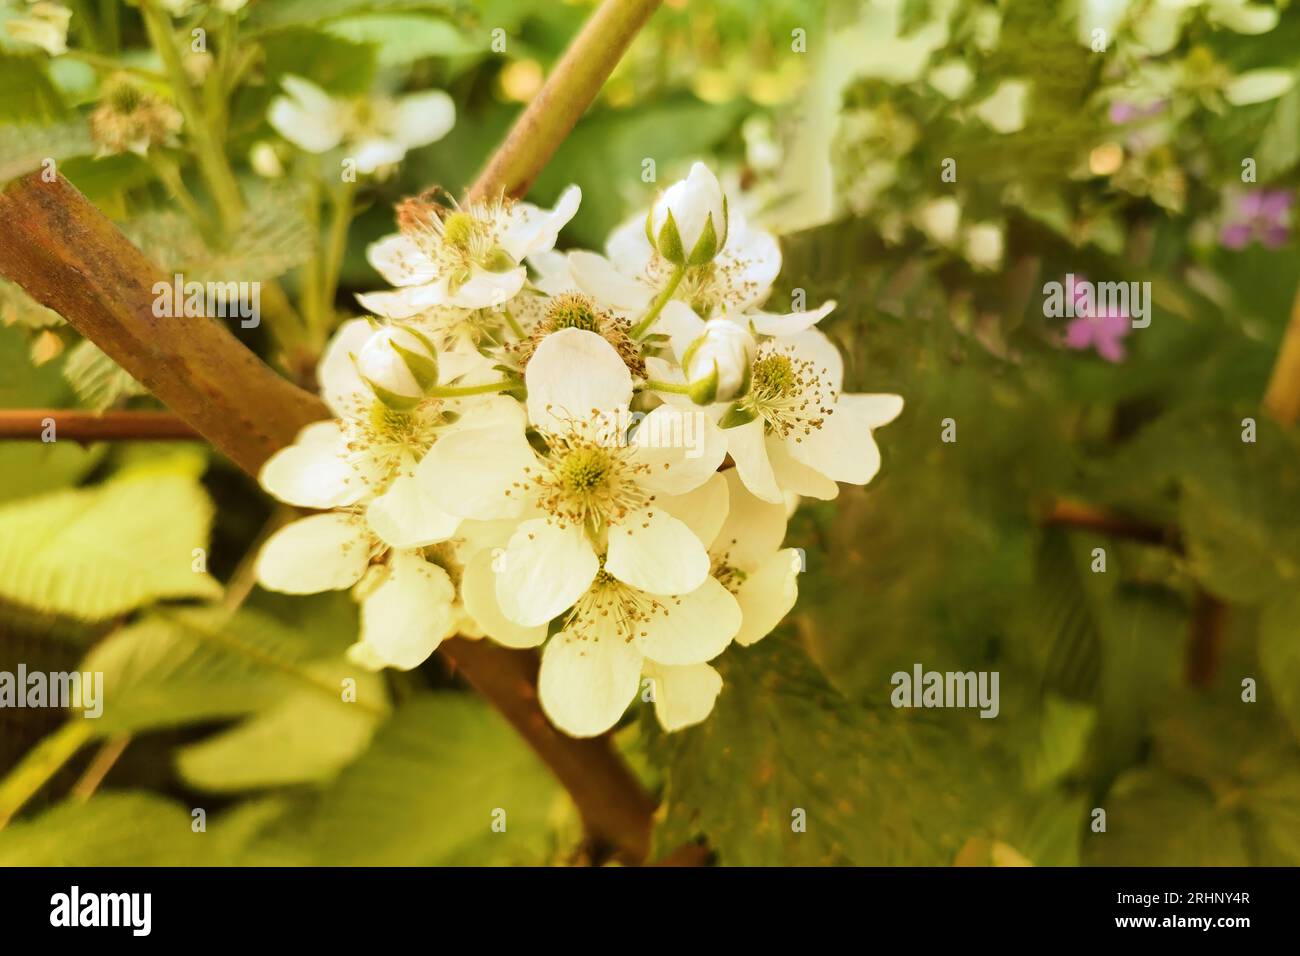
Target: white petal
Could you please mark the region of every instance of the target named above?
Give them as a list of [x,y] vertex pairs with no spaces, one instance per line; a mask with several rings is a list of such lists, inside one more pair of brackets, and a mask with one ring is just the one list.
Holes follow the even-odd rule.
[[634,277],[644,275],[647,266],[655,253],[647,239],[645,229],[646,213],[642,212],[623,222],[610,235],[606,244],[606,256],[616,269],[625,275]]
[[561,632],[549,641],[543,652],[538,679],[538,691],[542,709],[555,726],[572,736],[581,737],[595,736],[611,728],[619,719],[638,691],[643,660],[635,646],[610,633],[596,638],[581,639],[567,632]]
[[537,466],[537,460],[520,426],[452,431],[439,439],[417,467],[416,478],[440,509],[468,518],[487,520],[517,516],[526,503],[519,486],[524,481],[526,469]]
[[843,360],[840,350],[824,333],[814,327],[803,332],[781,339],[780,344],[781,348],[798,359],[811,362],[823,388],[836,393],[841,389],[843,380]]
[[367,312],[390,319],[405,319],[439,306],[447,305],[449,296],[443,283],[431,282],[420,285],[411,285],[391,291],[385,291],[357,294],[356,300]]
[[898,396],[846,394],[840,397],[832,414],[826,416],[822,427],[805,436],[802,442],[786,445],[795,458],[836,481],[860,485],[868,483],[880,468],[880,453],[872,435],[872,428],[891,420],[902,410],[902,400]]
[[525,374],[529,420],[542,430],[566,430],[570,421],[591,421],[595,414],[615,415],[628,406],[632,395],[632,381],[630,372],[611,344],[595,333],[570,327],[548,335],[540,344],[529,361]]
[[721,653],[743,625],[740,607],[733,595],[714,578],[708,577],[695,591],[662,601],[666,612],[654,614],[643,625],[646,635],[642,643],[643,655],[659,664],[687,665],[707,661]]
[[360,579],[369,564],[369,539],[364,521],[353,515],[330,513],[306,517],[279,529],[264,544],[257,560],[257,578],[264,588],[286,593],[304,594],[350,587]]
[[274,98],[268,113],[268,122],[286,139],[307,152],[319,154],[335,148],[342,141],[343,131],[338,109],[328,94],[306,81],[294,76],[284,76],[281,82],[290,95]]
[[522,523],[499,559],[496,577],[496,592],[499,606],[506,617],[526,627],[545,624],[572,605],[590,587],[599,567],[599,561],[580,528],[573,526],[561,527],[544,519],[532,519]]
[[[729,518],[729,476],[734,476],[735,469],[730,469],[725,474],[715,473],[704,484],[684,495],[659,497],[655,504],[686,524],[706,548],[711,546]],[[741,487],[738,477],[734,477],[735,487]],[[742,492],[749,498],[756,501],[748,492]],[[781,526],[784,534],[784,519]]]
[[499,643],[507,647],[524,648],[540,646],[546,638],[547,630],[546,623],[528,627],[518,625],[504,616],[497,601],[495,575],[492,565],[497,558],[491,550],[482,550],[466,565],[461,582],[461,597],[466,610],[483,632]]
[[1287,69],[1259,69],[1242,73],[1231,80],[1223,90],[1224,98],[1231,104],[1240,106],[1264,102],[1281,96],[1290,90],[1296,81],[1294,71]]
[[385,492],[370,503],[366,511],[367,521],[378,537],[392,548],[416,548],[447,540],[454,535],[461,521],[460,516],[452,516],[439,508],[423,483],[411,475],[401,474],[394,478]]
[[323,399],[338,418],[357,415],[359,401],[369,404],[373,397],[370,391],[358,375],[352,356],[359,352],[374,331],[370,323],[363,319],[353,319],[342,324],[332,338],[317,368],[317,379]]
[[767,231],[747,227],[733,203],[730,214],[731,221],[727,243],[718,258],[718,267],[731,277],[732,294],[730,307],[741,313],[766,300],[770,293],[772,284],[780,271],[782,259],[779,244],[774,236]]
[[652,507],[635,514],[609,529],[605,569],[619,580],[652,594],[663,595],[684,594],[697,588],[708,575],[710,563],[704,545],[688,526],[663,509]]
[[741,479],[752,493],[767,501],[780,502],[784,500],[781,489],[778,485],[768,456],[763,419],[757,419],[746,424],[721,430],[727,441],[728,452],[735,463]]
[[398,232],[372,243],[367,249],[367,260],[390,285],[401,287],[426,284],[435,280],[439,274],[437,266],[412,238]]
[[652,327],[655,332],[668,335],[674,356],[680,364],[687,351],[705,331],[705,322],[687,303],[677,300],[670,300],[663,308],[658,318]]
[[601,304],[624,312],[640,312],[648,306],[653,296],[653,290],[647,285],[620,272],[606,259],[594,253],[583,251],[573,251],[568,256],[570,274],[573,282],[578,288]]
[[742,612],[742,624],[734,640],[747,647],[771,633],[794,606],[798,595],[798,576],[801,560],[796,549],[785,549],[772,554],[745,578],[735,595]]
[[399,141],[378,137],[370,137],[350,146],[348,152],[355,162],[358,171],[364,174],[369,174],[382,167],[400,163],[406,154],[406,146]]
[[392,134],[408,148],[417,148],[442,139],[452,128],[455,122],[455,105],[451,97],[443,91],[435,90],[405,96],[398,101],[392,130]]
[[453,606],[455,590],[445,570],[426,561],[414,552],[395,552],[386,579],[361,603],[361,637],[388,666],[406,670],[416,667],[429,657],[440,643],[454,631],[455,621]]
[[646,661],[644,674],[653,681],[654,705],[656,716],[664,730],[671,732],[700,723],[711,713],[717,696],[723,685],[722,678],[714,668],[706,663],[681,666],[665,666]]
[[581,201],[581,189],[575,185],[570,185],[561,195],[552,210],[546,211],[527,203],[516,203],[509,211],[509,222],[500,239],[502,247],[518,262],[530,255],[552,249],[559,233],[577,212]]
[[727,450],[726,434],[715,425],[711,416],[698,406],[683,407],[664,403],[656,408],[640,422],[632,436],[635,461],[649,466],[649,470],[641,480],[642,485],[659,492],[676,495],[685,494],[709,480],[724,460]]
[[784,314],[761,312],[753,312],[743,316],[757,333],[774,336],[791,336],[813,327],[823,318],[835,309],[836,303],[833,299],[814,310]]
[[352,504],[365,492],[365,484],[348,462],[344,434],[337,420],[328,420],[307,425],[299,434],[294,444],[278,451],[264,464],[257,477],[261,486],[278,500],[301,507],[323,509]]
[[763,562],[781,546],[785,536],[787,524],[785,504],[765,501],[755,496],[745,488],[736,469],[729,469],[721,476],[728,487],[728,505],[726,517],[713,542],[711,550],[718,557],[725,555],[727,565],[749,572]]
[[777,483],[784,492],[811,497],[822,500],[832,500],[838,496],[839,488],[835,481],[816,469],[794,458],[790,450],[796,443],[791,440],[784,440],[775,435],[769,435],[766,440],[767,452]]
[[480,309],[503,305],[520,292],[527,277],[527,271],[524,266],[502,272],[492,272],[478,268],[474,269],[469,279],[461,285],[447,291],[444,304],[467,309]]

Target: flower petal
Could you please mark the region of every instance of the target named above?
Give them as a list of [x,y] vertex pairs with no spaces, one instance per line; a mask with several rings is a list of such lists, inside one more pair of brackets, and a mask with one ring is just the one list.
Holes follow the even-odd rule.
[[873,428],[892,420],[902,409],[902,398],[892,395],[865,395],[849,394],[840,396],[833,414],[827,416],[821,428],[804,437],[804,441],[786,446],[796,459],[838,482],[862,485],[868,483],[878,471],[881,463],[880,453],[872,435]]
[[301,507],[325,509],[352,504],[366,491],[364,482],[348,462],[344,434],[337,420],[325,420],[304,427],[293,444],[277,452],[263,465],[257,477],[261,486],[278,500]]
[[439,274],[438,266],[421,248],[416,241],[402,233],[395,233],[373,243],[367,249],[366,255],[369,262],[390,285],[401,287],[426,284],[435,280]]
[[728,489],[726,516],[712,543],[711,553],[719,557],[725,556],[727,565],[748,572],[755,568],[780,548],[786,533],[787,521],[785,504],[764,501],[747,490],[735,469],[729,469],[722,477]]
[[697,407],[684,407],[667,403],[657,407],[639,423],[631,439],[634,461],[650,466],[641,483],[655,491],[675,495],[684,494],[700,486],[714,474],[723,461],[727,451],[726,436],[705,411]]
[[352,356],[360,351],[374,331],[369,322],[364,319],[354,319],[343,323],[335,333],[317,367],[317,377],[322,397],[335,416],[342,418],[357,415],[361,404],[369,405],[374,397],[358,374]]
[[572,605],[589,588],[599,568],[599,561],[581,529],[574,526],[561,526],[539,518],[522,522],[500,558],[496,576],[496,592],[499,605],[504,615],[518,624],[529,626],[545,624]]
[[623,312],[639,312],[647,308],[653,295],[653,290],[647,285],[618,271],[607,259],[594,253],[583,251],[575,251],[568,254],[569,270],[573,283],[582,291],[603,305]]
[[528,393],[527,403],[529,420],[542,430],[567,430],[573,420],[586,422],[601,414],[615,415],[629,404],[632,394],[631,374],[613,346],[597,333],[568,327],[544,338],[529,361],[525,375]]
[[454,597],[455,589],[445,570],[410,551],[394,553],[386,579],[363,601],[361,611],[361,634],[364,641],[387,666],[408,670],[419,665],[430,656],[443,639],[455,631]]
[[796,443],[771,434],[766,440],[767,454],[777,483],[783,491],[823,500],[832,500],[838,496],[839,488],[835,481],[816,469],[794,458],[790,450]]
[[469,309],[479,309],[500,306],[512,299],[520,292],[527,277],[527,271],[524,266],[502,272],[495,272],[475,268],[467,281],[453,289],[446,289],[443,304]]
[[497,600],[495,574],[492,566],[496,558],[491,550],[482,550],[466,565],[461,582],[461,597],[466,610],[482,630],[495,641],[507,647],[520,648],[537,647],[545,641],[547,633],[546,623],[525,627],[510,620],[502,613]]
[[509,221],[500,239],[502,247],[517,261],[522,261],[528,256],[552,249],[561,230],[576,214],[582,199],[581,188],[572,184],[561,195],[551,210],[543,210],[528,203],[516,203],[509,210]]
[[442,139],[455,125],[455,107],[453,99],[444,91],[432,90],[403,97],[397,102],[391,133],[408,148],[421,147]]
[[371,501],[366,511],[367,521],[380,539],[393,548],[416,548],[447,540],[454,535],[461,522],[461,517],[451,515],[440,509],[426,490],[426,485],[412,475],[402,474],[394,478],[385,493]]
[[616,723],[636,695],[639,686],[643,659],[636,647],[613,633],[583,639],[569,632],[561,632],[550,640],[543,651],[538,680],[538,690],[541,706],[552,723],[562,731],[576,737],[590,737],[605,732]]
[[735,463],[740,477],[749,490],[762,499],[773,502],[780,502],[784,500],[781,489],[778,485],[769,459],[763,419],[756,419],[746,424],[722,430],[727,440],[728,452]]
[[354,515],[330,513],[310,516],[296,521],[278,530],[263,545],[257,561],[257,578],[263,587],[284,593],[303,594],[348,588],[359,580],[369,564],[369,539],[364,521]]
[[748,321],[755,332],[766,335],[777,336],[791,336],[813,327],[823,318],[831,313],[837,304],[834,300],[829,300],[817,309],[809,311],[795,312],[784,314],[770,313],[758,311],[746,314],[742,318]]
[[700,663],[714,658],[725,649],[742,625],[741,609],[734,596],[714,578],[708,576],[702,585],[692,592],[663,601],[665,612],[654,614],[642,625],[646,633],[641,646],[645,656],[659,664],[684,665]]
[[710,563],[704,545],[688,526],[663,509],[652,507],[633,514],[609,530],[605,569],[620,581],[652,594],[663,595],[682,594],[696,589],[708,575]]
[[734,639],[743,646],[751,645],[771,633],[794,606],[798,595],[798,575],[801,563],[799,552],[794,549],[785,549],[773,553],[745,578],[735,595],[742,612],[742,624]]
[[441,509],[468,518],[487,520],[517,516],[525,503],[518,490],[525,477],[525,469],[537,466],[537,459],[526,439],[522,426],[457,430],[444,435],[436,442],[417,467],[416,479]]
[[653,697],[656,716],[664,730],[671,732],[700,723],[709,716],[723,684],[721,676],[708,663],[680,666],[665,666],[646,661],[644,675],[653,681]]
[[[655,500],[658,506],[687,525],[707,550],[713,543],[729,518],[729,486],[732,481],[748,498],[758,501],[742,489],[734,468],[724,474],[716,473],[703,484],[685,495],[665,496]],[[782,509],[782,535],[784,532],[784,509]]]

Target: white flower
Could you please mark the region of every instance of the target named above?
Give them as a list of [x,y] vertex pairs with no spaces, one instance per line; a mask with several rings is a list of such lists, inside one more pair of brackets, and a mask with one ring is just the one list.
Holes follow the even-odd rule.
[[28,4],[25,15],[11,17],[5,21],[5,28],[12,38],[38,46],[51,56],[58,56],[67,52],[67,35],[72,12],[60,4],[43,0]]
[[922,230],[934,241],[942,245],[950,245],[956,241],[961,215],[960,206],[956,199],[950,196],[933,199],[922,206],[918,214],[918,222]]
[[398,208],[399,232],[369,246],[368,260],[397,291],[358,295],[358,301],[371,312],[391,318],[406,318],[438,306],[480,309],[503,305],[522,290],[526,277],[523,259],[552,249],[560,230],[577,212],[582,192],[573,185],[562,194],[553,211],[545,211],[526,203],[503,201],[473,203],[459,207],[445,207],[423,197],[405,200]]
[[443,91],[428,91],[399,98],[367,97],[344,100],[334,98],[317,86],[300,77],[289,75],[281,78],[286,95],[278,97],[271,104],[267,120],[283,137],[308,152],[321,154],[344,144],[361,173],[372,173],[382,167],[399,163],[410,149],[430,144],[442,138],[454,125],[455,109],[453,100]]
[[[765,302],[782,265],[779,245],[772,233],[750,227],[739,210],[730,208],[726,242],[716,256],[707,264],[687,268],[673,295],[675,299],[688,303],[705,319],[723,311],[745,312]],[[647,240],[644,217],[635,217],[617,228],[610,236],[604,257],[588,252],[571,252],[568,263],[573,281],[581,290],[616,311],[634,316],[644,312],[658,293],[668,284],[677,267],[657,252]]]
[[1003,259],[1003,231],[996,223],[978,223],[970,226],[965,232],[964,249],[966,257],[977,268],[988,270],[996,269]]
[[385,667],[408,670],[418,666],[428,658],[442,641],[456,633],[460,624],[454,584],[445,568],[425,559],[419,551],[395,551],[386,566],[372,566],[372,576],[357,587],[362,609],[360,641],[349,650],[349,658],[370,670]]
[[693,383],[712,383],[703,396],[693,396],[701,404],[715,401],[730,401],[748,390],[750,369],[756,354],[756,345],[753,337],[744,327],[728,318],[714,318],[703,324],[702,332],[687,348],[682,358],[687,380]]
[[[553,619],[586,593],[599,572],[613,581],[655,595],[687,594],[704,582],[709,566],[706,550],[688,528],[661,507],[662,496],[687,493],[706,481],[721,462],[724,451],[715,430],[696,430],[683,411],[667,404],[650,413],[627,443],[622,438],[633,388],[630,372],[611,344],[595,333],[569,327],[543,338],[527,365],[528,419],[545,441],[546,451],[536,452],[526,438],[522,407],[512,422],[504,417],[484,428],[468,418],[456,432],[439,441],[420,465],[418,477],[444,507],[465,518],[486,519],[519,517],[523,519],[501,557],[495,588],[503,613],[518,624],[535,626]],[[698,439],[693,446],[680,438],[674,443],[658,439],[689,434]]]
[[703,163],[695,162],[686,178],[671,185],[655,203],[647,215],[645,227],[648,239],[665,259],[678,266],[707,264],[725,244],[728,230],[727,200],[716,177]]

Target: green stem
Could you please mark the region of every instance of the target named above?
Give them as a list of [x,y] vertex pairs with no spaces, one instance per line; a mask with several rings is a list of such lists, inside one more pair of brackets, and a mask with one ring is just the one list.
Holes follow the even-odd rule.
[[475,386],[436,386],[428,391],[427,394],[434,397],[459,397],[493,393],[518,388],[521,383],[517,380],[503,380]]
[[74,48],[65,52],[61,57],[84,63],[102,72],[125,72],[153,82],[168,82],[168,77],[164,74],[144,68],[123,63],[112,57]]
[[332,217],[325,251],[321,292],[322,312],[327,319],[333,315],[333,305],[337,292],[343,260],[346,252],[348,231],[352,221],[357,183],[343,183],[342,189],[331,194]]
[[25,755],[21,762],[0,783],[0,828],[4,827],[12,818],[35,794],[41,790],[93,735],[94,722],[86,718],[76,715],[54,733],[44,739]]
[[236,179],[226,158],[223,146],[214,135],[200,106],[184,67],[180,50],[176,43],[170,20],[155,0],[140,0],[140,6],[151,41],[163,62],[179,107],[184,117],[188,134],[193,144],[196,159],[211,192],[227,235],[234,235],[242,219],[243,203]]
[[511,329],[518,338],[522,340],[527,337],[525,332],[513,315],[509,309],[505,309],[505,314],[506,320]]
[[111,54],[118,52],[120,45],[120,0],[99,0],[98,4],[101,33],[101,48]]
[[308,177],[308,193],[306,199],[306,212],[312,245],[311,255],[302,267],[299,295],[299,307],[304,317],[309,339],[316,349],[323,347],[325,339],[325,323],[321,293],[323,287],[322,246],[320,239],[321,219],[320,213],[321,185],[315,173]]
[[689,395],[691,391],[690,385],[685,383],[671,383],[648,379],[644,382],[645,388],[650,390]]
[[636,324],[629,333],[633,339],[639,339],[645,335],[673,295],[680,284],[685,274],[685,266],[677,266],[667,284],[651,304],[647,312]]
[[186,186],[176,164],[157,149],[151,149],[146,153],[151,166],[172,197],[196,226],[206,234],[213,227],[208,216],[204,213]]

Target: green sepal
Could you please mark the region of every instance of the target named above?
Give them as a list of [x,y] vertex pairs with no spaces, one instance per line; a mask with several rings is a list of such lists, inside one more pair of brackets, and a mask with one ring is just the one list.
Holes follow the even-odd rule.
[[690,254],[687,264],[692,267],[707,264],[716,256],[718,249],[718,240],[711,215],[709,215],[704,228],[700,236]]
[[718,389],[719,375],[716,360],[709,374],[689,384],[688,395],[696,405],[709,405],[715,401]]
[[727,410],[719,421],[718,426],[723,429],[738,427],[754,421],[757,416],[753,411],[744,408],[740,402],[736,402]]

